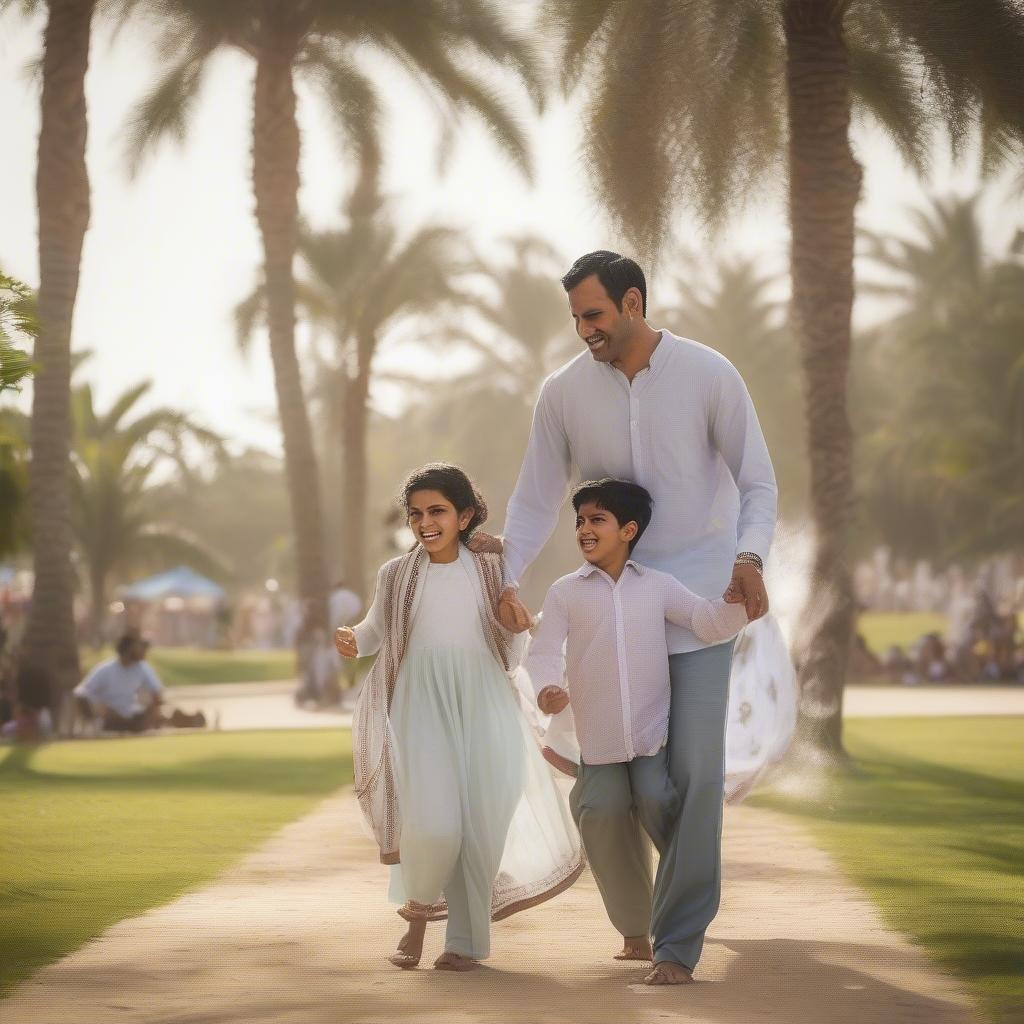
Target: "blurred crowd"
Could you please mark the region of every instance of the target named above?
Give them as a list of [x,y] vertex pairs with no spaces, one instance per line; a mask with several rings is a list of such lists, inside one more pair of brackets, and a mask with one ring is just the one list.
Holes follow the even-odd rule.
[[887,677],[890,681],[907,685],[926,683],[1024,682],[1024,641],[1017,614],[1012,611],[1000,611],[985,591],[978,595],[975,611],[961,635],[946,640],[937,632],[925,633],[907,649],[893,643],[880,657],[870,650],[863,635],[857,634],[851,664],[851,674],[862,677]]

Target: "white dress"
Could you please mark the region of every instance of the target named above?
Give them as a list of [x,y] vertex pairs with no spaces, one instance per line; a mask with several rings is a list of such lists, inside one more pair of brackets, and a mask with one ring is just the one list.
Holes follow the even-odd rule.
[[445,949],[477,960],[488,956],[492,889],[502,861],[510,826],[530,774],[545,769],[508,679],[491,654],[484,637],[472,580],[461,560],[443,564],[430,563],[391,706],[390,724],[397,763],[396,781],[402,817],[401,863],[392,868],[390,899],[403,904],[408,899],[430,906],[443,894],[449,907]]

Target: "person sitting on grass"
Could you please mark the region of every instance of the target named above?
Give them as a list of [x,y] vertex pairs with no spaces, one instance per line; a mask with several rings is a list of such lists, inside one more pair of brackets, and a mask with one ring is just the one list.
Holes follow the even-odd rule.
[[102,730],[127,733],[139,733],[166,725],[178,727],[200,727],[205,725],[205,716],[200,712],[190,715],[175,709],[166,719],[161,710],[164,698],[164,688],[152,667],[145,660],[150,642],[136,632],[128,631],[116,643],[116,656],[97,665],[72,692],[79,702],[79,708],[89,716],[99,719]]
[[729,641],[749,622],[744,604],[701,597],[670,575],[635,562],[630,555],[652,519],[652,498],[644,487],[629,481],[609,478],[582,483],[573,493],[577,543],[585,564],[551,585],[524,666],[533,686],[540,711],[557,716],[571,706],[582,757],[569,804],[611,923],[623,935],[624,949],[614,957],[620,960],[653,960],[650,937],[654,891],[649,857],[629,824],[635,816],[662,857],[667,851],[682,800],[669,775],[670,682],[666,623],[690,628],[700,641],[714,646]]

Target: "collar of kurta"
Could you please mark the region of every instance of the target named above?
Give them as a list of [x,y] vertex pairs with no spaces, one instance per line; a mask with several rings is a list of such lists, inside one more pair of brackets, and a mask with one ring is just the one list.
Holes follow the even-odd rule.
[[[611,578],[605,571],[598,566],[590,563],[586,563],[578,569],[576,575],[582,578],[588,577],[592,575],[596,572],[610,580]],[[642,576],[646,572],[646,568],[630,558],[624,565],[623,572],[628,568],[632,568],[636,574]]]

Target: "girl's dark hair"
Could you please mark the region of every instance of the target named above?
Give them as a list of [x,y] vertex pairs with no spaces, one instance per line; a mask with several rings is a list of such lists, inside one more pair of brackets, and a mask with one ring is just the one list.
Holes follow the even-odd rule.
[[459,514],[470,508],[474,514],[468,525],[459,535],[462,542],[466,543],[475,529],[486,521],[488,514],[486,502],[466,473],[458,466],[440,462],[426,464],[410,474],[402,487],[402,502],[407,511],[411,493],[422,490],[434,490],[442,494],[454,507]]

